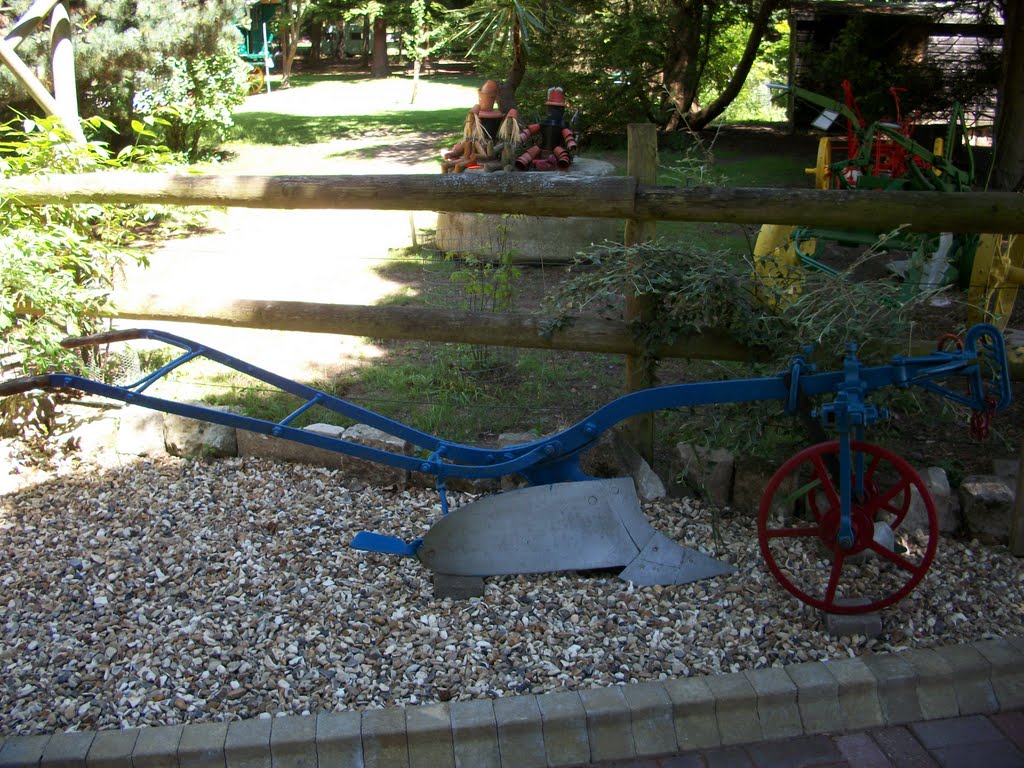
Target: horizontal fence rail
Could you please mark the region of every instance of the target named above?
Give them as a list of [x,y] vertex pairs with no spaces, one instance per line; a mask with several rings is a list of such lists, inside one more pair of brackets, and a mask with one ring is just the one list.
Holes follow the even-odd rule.
[[[559,319],[525,313],[476,313],[426,307],[348,305],[290,301],[232,300],[213,302],[203,299],[177,303],[160,296],[114,293],[110,316],[125,320],[148,320],[379,338],[572,351],[642,355],[646,351],[637,341],[626,321],[573,316]],[[771,360],[770,350],[742,346],[725,333],[706,331],[654,350],[657,356],[738,361]]]
[[634,177],[571,177],[553,174],[465,174],[272,176],[211,174],[147,174],[124,172],[10,178],[0,181],[0,197],[11,197],[27,204],[121,203],[225,206],[284,209],[347,209],[418,210],[676,221],[707,221],[755,224],[808,224],[880,231],[905,227],[913,231],[1024,233],[1024,195],[1006,192],[959,193],[830,190],[826,191],[773,188],[683,188],[637,184]]

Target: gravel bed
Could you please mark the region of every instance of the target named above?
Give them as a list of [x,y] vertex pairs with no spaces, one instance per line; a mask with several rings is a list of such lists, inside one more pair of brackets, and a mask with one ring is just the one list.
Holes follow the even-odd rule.
[[[369,488],[330,470],[251,459],[193,462],[168,458],[105,468],[83,465],[37,478],[0,495],[0,733],[18,734],[165,724],[478,698],[612,685],[666,677],[699,675],[944,644],[1024,631],[1024,573],[1005,548],[943,538],[935,563],[920,588],[883,616],[885,633],[878,638],[827,636],[817,612],[792,598],[775,583],[760,558],[752,517],[722,510],[719,524],[722,546],[713,548],[712,509],[691,500],[670,500],[644,505],[653,524],[668,535],[737,565],[737,574],[684,586],[637,588],[604,573],[489,578],[484,597],[461,602],[433,598],[429,572],[413,560],[356,552],[346,543],[364,528],[412,539],[441,514],[437,496],[431,491]],[[453,507],[472,498],[452,493]]]

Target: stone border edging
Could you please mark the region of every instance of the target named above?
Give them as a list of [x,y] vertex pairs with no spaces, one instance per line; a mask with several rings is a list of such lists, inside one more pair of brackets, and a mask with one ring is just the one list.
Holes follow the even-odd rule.
[[400,768],[573,766],[591,762],[662,756],[692,750],[978,714],[992,714],[1024,707],[1024,637],[1011,636],[967,644],[822,662],[818,661],[707,677],[679,678],[576,691],[344,712],[131,729],[0,737],[0,768],[337,768],[343,766]]

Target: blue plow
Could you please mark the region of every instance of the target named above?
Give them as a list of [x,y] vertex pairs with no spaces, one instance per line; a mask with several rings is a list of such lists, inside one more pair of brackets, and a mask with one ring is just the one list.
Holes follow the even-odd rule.
[[[653,528],[642,513],[631,479],[592,479],[580,469],[580,458],[606,431],[632,416],[664,409],[767,400],[779,401],[787,413],[797,415],[811,399],[831,398],[815,411],[821,424],[838,435],[801,464],[804,481],[797,497],[780,496],[782,483],[769,483],[759,518],[759,538],[770,568],[786,589],[804,601],[835,612],[858,613],[892,603],[915,587],[929,564],[910,564],[879,543],[878,524],[896,529],[905,518],[912,488],[927,496],[927,491],[903,461],[863,441],[865,428],[886,415],[866,400],[866,394],[884,387],[919,387],[971,409],[984,422],[1011,402],[1005,344],[998,328],[982,323],[971,328],[956,349],[915,357],[894,357],[888,365],[864,366],[851,343],[840,371],[820,372],[803,356],[795,356],[784,372],[768,377],[660,386],[619,397],[562,432],[503,449],[481,448],[447,441],[192,341],[161,331],[142,329],[105,333],[65,341],[69,348],[143,339],[165,343],[183,350],[173,361],[127,385],[114,385],[67,373],[52,373],[0,382],[0,397],[41,389],[70,389],[173,414],[281,438],[435,477],[443,515],[423,537],[409,542],[372,532],[357,533],[350,545],[361,550],[416,558],[437,574],[476,576],[621,567],[620,577],[638,584],[677,584],[733,572],[733,567],[671,540]],[[297,397],[303,403],[278,423],[153,396],[146,391],[168,373],[197,358],[208,359]],[[835,565],[819,595],[796,586],[773,566],[772,543],[817,537],[831,552],[841,571],[850,554],[871,549],[905,573],[907,583],[855,605],[840,597],[841,575]],[[293,427],[295,419],[313,407],[323,408],[406,441],[420,456],[387,451]],[[450,512],[446,492],[447,478],[494,478],[515,474],[527,480],[527,488],[485,496]],[[790,521],[776,531],[770,526],[780,504],[810,512],[810,527],[797,529]],[[895,468],[896,488],[884,488],[882,465]]]

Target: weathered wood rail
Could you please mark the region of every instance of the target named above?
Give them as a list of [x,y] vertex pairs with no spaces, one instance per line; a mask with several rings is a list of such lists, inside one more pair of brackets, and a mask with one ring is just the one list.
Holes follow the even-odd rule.
[[866,227],[877,231],[902,227],[918,231],[1024,233],[1024,196],[1006,191],[953,194],[935,192],[829,191],[771,188],[683,188],[638,184],[634,177],[575,178],[554,174],[468,174],[276,176],[107,172],[81,175],[21,177],[0,180],[0,197],[14,197],[27,204],[78,203],[134,203],[288,209],[348,209],[421,210],[565,217],[584,215],[597,218],[763,224],[807,224],[851,228]]

